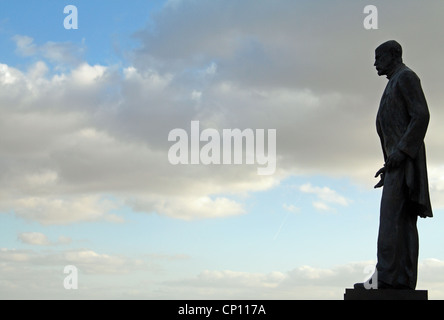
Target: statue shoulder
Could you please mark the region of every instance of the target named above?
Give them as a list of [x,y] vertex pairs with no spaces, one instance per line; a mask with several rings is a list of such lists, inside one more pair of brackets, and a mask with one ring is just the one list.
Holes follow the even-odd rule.
[[417,78],[419,81],[419,77],[418,76],[413,70],[406,66],[404,66],[404,67],[400,69],[399,74],[399,78],[402,79],[412,79],[416,80]]
[[416,73],[408,67],[406,66],[399,71],[397,78],[397,81],[399,85],[408,87],[413,86],[420,85],[420,79]]

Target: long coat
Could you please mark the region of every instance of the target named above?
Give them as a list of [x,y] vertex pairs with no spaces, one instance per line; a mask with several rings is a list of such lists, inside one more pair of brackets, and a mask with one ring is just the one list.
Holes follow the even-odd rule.
[[428,126],[430,116],[425,96],[424,95],[419,78],[413,71],[402,63],[391,76],[382,97],[376,120],[377,132],[380,138],[385,162],[391,153],[397,150],[404,152],[407,156],[406,160],[403,164],[405,172],[405,183],[408,189],[408,196],[410,201],[417,206],[417,214],[421,217],[433,217],[430,200],[426,162],[426,154],[424,140]]

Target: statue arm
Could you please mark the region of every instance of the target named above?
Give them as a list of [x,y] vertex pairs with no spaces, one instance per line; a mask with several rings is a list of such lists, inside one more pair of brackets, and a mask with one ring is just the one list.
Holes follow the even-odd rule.
[[[378,136],[379,134],[382,149],[384,158],[384,163],[387,159],[387,156],[384,145],[384,140],[381,127],[380,125],[379,118],[377,118],[376,125]],[[384,167],[380,169],[376,172],[375,177],[376,178],[380,177],[380,181],[373,187],[375,188],[379,188],[383,187],[384,183],[384,179],[386,170],[385,165]]]
[[376,122],[376,127],[378,135],[379,136],[382,150],[384,159],[384,163],[387,159],[387,154],[385,150],[384,136],[383,135],[380,123],[378,118]]
[[402,97],[400,97],[405,102],[407,111],[410,117],[410,122],[403,136],[398,144],[397,148],[412,159],[416,158],[416,156],[424,141],[430,117],[430,116],[427,104],[421,85],[420,80],[413,71],[407,71],[400,77],[399,87]]

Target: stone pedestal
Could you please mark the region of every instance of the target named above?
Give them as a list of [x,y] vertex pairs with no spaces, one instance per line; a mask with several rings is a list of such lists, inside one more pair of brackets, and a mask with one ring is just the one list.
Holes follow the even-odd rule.
[[428,290],[405,290],[383,289],[378,290],[372,289],[368,290],[360,289],[346,289],[344,296],[344,300],[428,300]]

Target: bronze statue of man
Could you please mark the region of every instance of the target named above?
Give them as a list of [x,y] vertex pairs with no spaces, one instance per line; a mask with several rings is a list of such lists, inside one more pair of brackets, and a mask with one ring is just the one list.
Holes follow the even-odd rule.
[[[385,75],[389,80],[381,99],[376,121],[377,132],[380,138],[385,164],[375,175],[381,179],[375,188],[383,187],[380,210],[380,222],[377,246],[377,262],[376,269],[377,289],[415,289],[417,280],[417,271],[419,248],[417,225],[417,217],[433,217],[430,201],[424,140],[428,126],[430,116],[426,100],[418,76],[403,63],[401,46],[398,42],[391,40],[380,45],[375,52],[375,66],[379,76]],[[355,284],[355,288],[367,287],[365,283]]]

